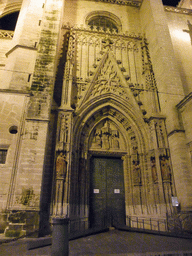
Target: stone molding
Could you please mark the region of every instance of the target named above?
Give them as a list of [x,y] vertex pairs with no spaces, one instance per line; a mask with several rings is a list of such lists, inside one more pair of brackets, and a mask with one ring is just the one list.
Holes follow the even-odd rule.
[[118,157],[116,156],[120,157],[119,156],[121,157],[127,155],[127,151],[115,151],[111,150],[110,152],[110,150],[106,151],[99,150],[95,151],[97,150],[89,150],[89,154],[91,154],[93,156],[113,156]]
[[164,7],[165,11],[169,12],[173,12],[183,14],[192,15],[192,10],[190,9],[181,8],[168,6],[166,6]]
[[127,31],[123,32],[119,32],[113,31],[112,32],[109,30],[105,31],[101,29],[99,31],[97,30],[92,29],[88,26],[84,26],[82,25],[78,26],[77,24],[74,26],[70,26],[70,24],[63,24],[62,27],[62,29],[65,29],[75,31],[79,31],[95,34],[96,31],[98,35],[102,34],[107,35],[111,35],[115,36],[115,34],[118,38],[121,37],[132,38],[140,40],[143,38],[141,34],[140,33],[136,34],[137,33]]
[[[143,1],[126,0],[93,0],[96,2],[101,2],[113,4],[122,5],[137,7],[140,7],[141,6],[141,2]],[[85,0],[88,1],[94,1],[92,0]]]
[[48,119],[32,118],[26,118],[26,121],[31,121],[40,122],[47,123],[45,122],[50,123],[50,120]]
[[15,94],[22,94],[23,96],[23,94],[27,95],[32,96],[32,93],[26,90],[20,90],[6,89],[0,89],[0,93],[4,93]]
[[165,121],[166,117],[163,115],[159,114],[155,114],[152,116],[150,116],[148,120],[149,122],[153,120],[160,119],[164,119]]
[[179,102],[176,106],[178,110],[180,110],[192,100],[192,92],[190,93],[186,96],[185,95],[184,99]]
[[19,1],[8,1],[11,3],[8,3],[4,4],[4,6],[0,12],[0,18],[4,17],[5,16],[15,12],[20,11],[22,3],[22,0],[17,0]]
[[14,33],[14,31],[2,30],[0,30],[0,39],[7,39],[12,40]]
[[180,129],[176,129],[172,131],[168,134],[168,138],[169,137],[176,133],[185,133],[185,130]]
[[23,45],[16,45],[5,54],[7,58],[8,56],[8,55],[12,53],[12,52],[18,48],[21,48],[29,50],[33,50],[37,51],[37,48],[35,47],[31,47]]

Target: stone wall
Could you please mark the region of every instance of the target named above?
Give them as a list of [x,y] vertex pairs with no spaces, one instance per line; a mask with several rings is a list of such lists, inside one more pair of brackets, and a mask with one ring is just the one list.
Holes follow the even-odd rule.
[[178,65],[178,67],[180,74],[182,82],[185,95],[189,94],[192,90],[192,73],[191,68],[192,62],[190,57],[188,56],[192,56],[192,32],[191,30],[192,16],[189,12],[189,14],[177,13],[172,11],[166,11],[166,15],[168,22],[169,29],[173,46],[175,55]]

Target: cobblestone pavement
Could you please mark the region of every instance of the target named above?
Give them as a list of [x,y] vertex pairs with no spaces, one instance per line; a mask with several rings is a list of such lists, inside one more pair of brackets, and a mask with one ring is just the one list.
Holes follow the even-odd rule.
[[[116,255],[122,256],[133,255],[170,255],[175,255],[182,252],[185,253],[184,256],[192,256],[192,239],[177,238],[155,235],[140,233],[123,231],[114,230],[89,236],[70,241],[69,244],[69,256],[93,256],[105,255],[106,256],[111,255],[115,256]],[[17,241],[0,245],[0,256],[19,255],[51,255],[51,246],[48,246],[36,249],[31,250],[27,250],[27,242],[30,239],[22,239]]]

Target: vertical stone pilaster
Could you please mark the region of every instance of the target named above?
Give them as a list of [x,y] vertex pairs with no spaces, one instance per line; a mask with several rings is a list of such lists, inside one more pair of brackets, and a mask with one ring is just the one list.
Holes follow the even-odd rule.
[[163,5],[161,0],[144,0],[142,4],[140,14],[143,33],[146,35],[147,42],[149,43],[148,46],[155,75],[160,103],[160,107],[162,114],[166,116],[166,125],[168,133],[174,129],[178,129],[180,126],[178,118],[178,114],[175,108],[176,104],[178,104],[183,97],[184,93],[179,71],[177,65],[169,31],[167,19],[165,14]]
[[[191,180],[191,173],[189,170],[191,167],[186,146],[186,139],[178,117],[178,112],[176,106],[184,97],[183,87],[176,61],[169,31],[167,20],[161,0],[144,0],[141,7],[141,21],[143,30],[149,43],[149,49],[151,56],[159,94],[159,99],[161,112],[166,118],[166,123],[167,133],[169,134],[168,138],[173,170],[173,176],[175,179],[175,185],[177,194],[180,198],[181,209],[191,209],[191,189],[186,184],[186,179]],[[183,179],[179,178],[182,173]],[[185,187],[185,192],[183,191],[183,187]],[[186,172],[188,175],[184,176]]]
[[153,149],[151,152],[150,160],[151,162],[152,182],[154,189],[158,187],[159,197],[154,190],[154,193],[156,198],[155,200],[160,202],[165,209],[162,208],[164,213],[171,215],[173,212],[171,201],[172,196],[175,196],[174,182],[172,169],[171,162],[170,153],[165,125],[165,118],[160,116],[151,117],[150,121],[151,131],[151,135],[153,143],[151,145]]
[[[57,125],[56,143],[55,162],[55,175],[53,193],[53,216],[57,216],[64,217],[68,216],[69,210],[69,200],[68,202],[69,196],[70,181],[71,159],[71,149],[72,151],[71,142],[72,119],[72,112],[67,111],[59,109]],[[60,177],[58,177],[58,172],[59,172],[61,171],[65,172],[64,176]],[[61,160],[59,164],[59,159]],[[65,165],[64,167],[64,163],[65,161]]]

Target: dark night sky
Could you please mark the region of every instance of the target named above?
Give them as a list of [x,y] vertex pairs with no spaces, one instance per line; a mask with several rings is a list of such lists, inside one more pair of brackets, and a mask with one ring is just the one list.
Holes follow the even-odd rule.
[[177,4],[181,1],[179,0],[162,0],[162,1],[164,5],[173,6],[177,6]]

